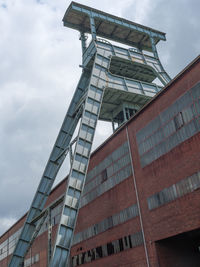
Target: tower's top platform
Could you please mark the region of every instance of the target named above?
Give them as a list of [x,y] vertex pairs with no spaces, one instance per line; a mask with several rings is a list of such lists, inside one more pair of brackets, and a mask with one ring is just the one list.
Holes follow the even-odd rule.
[[152,46],[150,36],[154,38],[155,44],[156,44],[161,40],[166,40],[165,33],[156,30],[133,22],[98,10],[72,1],[66,12],[63,19],[64,26],[72,28],[85,33],[90,33],[90,16],[94,18],[96,31],[97,36],[109,39],[118,42],[131,46],[138,47],[152,52]]

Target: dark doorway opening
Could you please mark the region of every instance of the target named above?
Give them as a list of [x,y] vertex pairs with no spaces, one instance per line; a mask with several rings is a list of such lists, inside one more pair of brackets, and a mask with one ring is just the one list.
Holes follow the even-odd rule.
[[159,267],[199,267],[200,265],[200,229],[190,231],[165,239],[156,242],[156,247],[158,258],[159,263]]

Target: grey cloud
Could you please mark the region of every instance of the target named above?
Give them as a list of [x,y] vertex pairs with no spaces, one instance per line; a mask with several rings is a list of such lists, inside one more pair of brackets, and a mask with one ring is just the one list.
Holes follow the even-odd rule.
[[[193,0],[189,1],[185,0],[172,0],[168,1],[162,0],[156,0],[154,1],[150,1],[150,6],[147,10],[146,14],[143,19],[144,24],[161,31],[166,32],[167,42],[160,41],[158,45],[158,49],[161,60],[168,73],[173,77],[179,72],[199,54],[200,41],[199,28],[199,18],[200,2],[197,0]],[[126,9],[127,16],[133,17],[134,3]]]

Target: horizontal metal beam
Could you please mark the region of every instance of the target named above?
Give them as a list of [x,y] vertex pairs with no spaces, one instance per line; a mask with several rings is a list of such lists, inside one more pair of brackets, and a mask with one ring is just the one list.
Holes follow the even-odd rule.
[[[166,40],[165,33],[156,30],[133,22],[101,11],[78,3],[72,2],[68,8],[63,18],[64,26],[77,30],[81,32],[88,33],[92,34],[94,40],[97,36],[102,37],[119,42],[127,45],[134,46],[138,47],[139,46],[148,51],[152,51],[152,49],[150,37],[154,38],[156,44],[161,40]],[[138,38],[138,34],[140,35],[139,40]],[[130,36],[130,39],[126,38]]]
[[[99,20],[103,20],[108,22],[114,24],[121,26],[124,28],[128,28],[142,33],[150,35],[152,34],[153,37],[156,37],[162,40],[166,40],[165,33],[158,31],[149,27],[144,26],[133,22],[107,13],[78,3],[74,2],[72,2],[69,8],[70,9],[80,12],[86,15],[95,17],[99,19]],[[65,16],[64,15],[63,22],[65,18]]]

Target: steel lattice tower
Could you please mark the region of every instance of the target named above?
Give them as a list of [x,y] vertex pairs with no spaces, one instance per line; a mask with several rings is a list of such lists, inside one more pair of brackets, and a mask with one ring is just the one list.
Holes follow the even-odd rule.
[[[57,174],[68,152],[70,152],[71,166],[66,189],[60,221],[58,226],[57,235],[53,252],[49,247],[49,266],[54,267],[62,267],[67,266],[73,239],[73,233],[75,228],[81,195],[83,190],[93,141],[96,127],[98,119],[112,122],[113,127],[113,131],[132,116],[140,109],[164,86],[170,81],[170,77],[165,71],[159,59],[156,48],[156,44],[161,40],[166,40],[164,33],[100,11],[74,2],[72,2],[65,13],[63,20],[65,26],[79,31],[82,45],[82,65],[83,71],[52,151],[46,166],[36,193],[27,216],[25,223],[11,259],[9,266],[14,267],[23,266],[24,258],[37,235],[48,213],[42,212],[47,199]],[[107,40],[116,41],[132,48],[126,48],[114,45]],[[78,134],[76,138],[71,140],[79,120],[80,124]],[[91,41],[89,45],[86,44],[86,33],[91,34]],[[160,85],[152,82],[156,79],[160,81]],[[76,146],[72,154],[72,145]],[[97,36],[108,39],[98,39]]]

